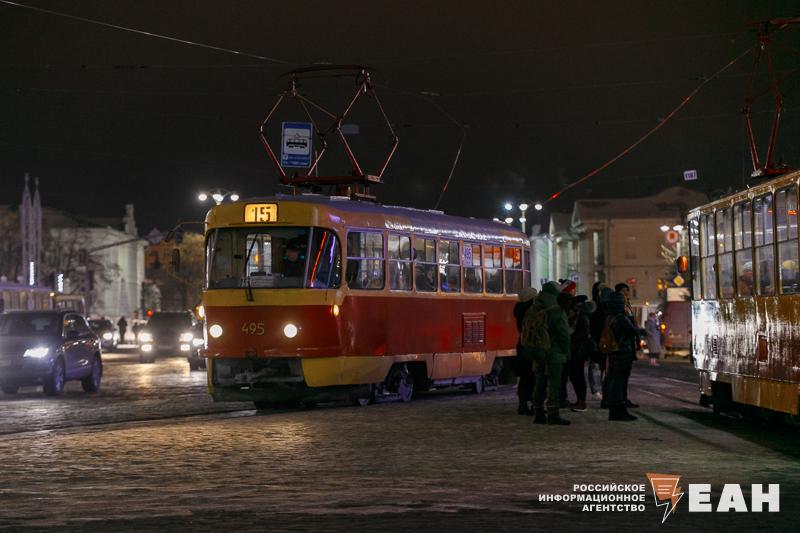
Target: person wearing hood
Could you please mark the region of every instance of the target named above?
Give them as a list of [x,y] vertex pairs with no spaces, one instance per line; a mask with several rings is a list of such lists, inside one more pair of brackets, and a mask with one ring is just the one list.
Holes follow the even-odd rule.
[[571,341],[571,356],[565,367],[565,371],[562,377],[562,385],[561,396],[564,401],[567,397],[567,380],[571,383],[576,396],[576,402],[570,405],[571,410],[577,412],[586,412],[586,379],[584,375],[584,367],[586,362],[595,350],[594,342],[591,335],[590,317],[595,310],[596,306],[594,302],[588,300],[587,296],[579,295],[573,301],[573,305],[570,313],[572,330]]
[[[571,333],[565,312],[558,304],[557,299],[561,289],[556,282],[548,282],[543,287],[528,313],[541,312],[545,313],[547,329],[550,341],[550,348],[538,356],[534,360],[535,385],[534,392],[534,407],[535,413],[534,424],[569,425],[569,421],[561,418],[559,414],[561,375],[563,365],[570,357],[570,337]],[[544,403],[547,396],[547,406],[546,417]]]
[[[604,354],[599,351],[600,339],[606,320],[606,305],[612,292],[606,285],[600,282],[595,282],[592,288],[592,300],[595,304],[595,311],[591,314],[590,321],[590,333],[596,349],[589,357],[588,374],[588,380],[593,399],[598,400],[602,400],[602,394],[606,359]],[[599,376],[595,377],[595,369]]]
[[638,330],[626,312],[624,295],[620,293],[614,293],[609,300],[607,307],[611,329],[617,348],[609,354],[608,371],[606,377],[606,392],[604,400],[609,409],[609,421],[632,421],[637,419],[627,411],[627,385],[633,362],[636,358],[635,342],[638,337]]
[[[525,357],[522,353],[522,346],[518,337],[517,348],[517,356],[515,360],[515,372],[519,379],[517,388],[518,402],[518,414],[523,415],[530,415],[534,413],[529,406],[529,402],[533,402],[533,390],[534,386],[533,363],[532,359]],[[523,287],[518,296],[518,301],[513,308],[513,312],[516,322],[518,334],[522,332],[522,324],[525,314],[532,305],[538,293],[536,289],[531,287]]]

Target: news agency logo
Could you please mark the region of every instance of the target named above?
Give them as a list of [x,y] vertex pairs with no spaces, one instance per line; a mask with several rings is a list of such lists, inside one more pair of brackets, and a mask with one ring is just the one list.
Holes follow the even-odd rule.
[[681,487],[677,486],[681,476],[676,475],[647,473],[646,476],[650,482],[653,492],[656,507],[665,507],[665,512],[662,521],[662,525],[671,513],[675,511],[678,503],[684,495]]
[[[751,484],[751,499],[749,509],[740,484],[724,484],[715,509],[711,499],[711,484],[688,484],[688,509],[689,513],[698,512],[710,512],[725,513],[733,511],[737,513],[756,512],[763,512],[766,503],[767,512],[780,512],[780,484],[768,484],[766,491],[763,484]],[[672,513],[676,512],[677,506],[684,495],[682,488],[678,485],[681,476],[672,474],[647,473],[646,477],[650,482],[653,492],[656,508],[665,507],[662,525]]]

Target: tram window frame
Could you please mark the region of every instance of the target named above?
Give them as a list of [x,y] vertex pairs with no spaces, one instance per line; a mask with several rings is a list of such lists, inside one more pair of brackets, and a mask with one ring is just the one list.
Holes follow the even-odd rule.
[[502,245],[493,243],[486,243],[483,247],[483,259],[485,286],[485,292],[488,294],[502,294],[504,285],[503,262]]
[[731,206],[716,210],[715,215],[716,219],[717,269],[717,273],[719,289],[718,295],[719,299],[729,299],[734,297],[734,285],[735,275],[734,270],[732,208]]
[[[438,288],[437,242],[435,237],[431,236],[413,235],[413,243],[414,287],[417,292],[437,292]],[[423,243],[422,248],[419,248],[419,241]],[[431,280],[428,276],[433,275]]]
[[735,262],[736,282],[736,292],[739,297],[749,297],[754,295],[753,256],[752,205],[750,200],[734,204],[733,209]]
[[714,213],[705,214],[700,217],[701,266],[702,288],[702,295],[704,300],[716,300],[718,292],[717,287],[717,277],[715,237],[716,233],[714,222]]
[[439,241],[438,255],[439,259],[439,283],[441,292],[446,293],[461,293],[462,279],[460,253],[461,249],[460,242],[456,240],[443,240]]
[[[775,241],[774,202],[773,193],[769,192],[753,199],[754,239],[755,246],[754,261],[755,282],[757,294],[761,296],[772,296],[776,294],[775,249]],[[765,275],[769,275],[769,283],[764,283],[768,280]]]
[[[483,275],[482,258],[483,248],[480,243],[466,242],[462,243],[461,257],[463,278],[462,282],[463,292],[470,294],[480,294],[484,292],[483,283],[484,276]],[[469,246],[469,254],[465,253]],[[472,273],[473,279],[469,278]]]
[[523,253],[522,247],[518,246],[513,246],[505,245],[503,252],[503,263],[505,290],[505,294],[519,294],[524,284]]
[[531,270],[531,253],[530,249],[523,248],[523,287],[532,287]]
[[[775,191],[775,209],[776,217],[775,232],[777,247],[777,280],[780,294],[796,294],[800,292],[800,272],[798,268],[798,211],[797,184]],[[788,273],[794,273],[791,281],[787,283]],[[787,262],[791,262],[794,267],[783,268]],[[794,220],[792,225],[792,216]]]
[[[358,229],[348,229],[346,239],[346,259],[345,278],[349,288],[356,290],[383,290],[385,286],[386,273],[385,260],[386,254],[385,249],[387,240],[384,232]],[[351,255],[351,236],[357,234],[369,235],[373,236],[376,235],[380,237],[381,241],[380,250],[381,255],[377,256]],[[376,277],[365,277],[364,283],[356,284],[356,279],[351,273],[353,266],[362,263],[373,264],[364,272],[371,273],[381,272],[380,280]],[[367,250],[372,249],[374,254],[376,248],[373,242],[372,246],[363,246]],[[374,268],[380,262],[380,269]],[[360,273],[357,271],[356,276]]]
[[[397,291],[413,291],[412,241],[411,234],[389,232],[387,239],[387,254],[388,266],[389,286],[390,290]],[[405,251],[405,257],[402,257],[403,251],[403,241],[407,241],[407,248]],[[393,249],[393,239],[397,240],[397,246],[396,250]]]
[[700,266],[700,221],[699,216],[688,220],[689,235],[690,267],[692,282],[692,291],[694,300],[700,300],[702,297],[702,284]]

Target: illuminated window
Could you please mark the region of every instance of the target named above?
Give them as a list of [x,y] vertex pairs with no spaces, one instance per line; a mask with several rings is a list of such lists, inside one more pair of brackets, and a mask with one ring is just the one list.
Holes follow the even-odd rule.
[[505,283],[505,292],[509,294],[518,294],[523,284],[522,251],[519,247],[506,246],[504,255]]
[[464,273],[464,291],[468,293],[479,293],[483,292],[483,273],[481,265],[481,244],[476,244],[464,243],[462,249],[462,265]]
[[716,288],[715,251],[715,236],[714,219],[713,215],[703,215],[701,218],[700,233],[701,251],[701,263],[703,294],[703,299],[716,299]]
[[444,241],[440,241],[439,256],[439,267],[441,288],[442,292],[460,292],[461,278],[461,269],[459,259],[459,243],[456,241]]
[[773,242],[774,233],[773,226],[772,194],[768,194],[753,200],[754,229],[755,245],[756,287],[759,295],[775,295],[775,262]]
[[753,293],[754,277],[753,270],[753,263],[751,209],[751,205],[748,201],[734,206],[733,216],[734,220],[735,246],[735,259],[737,276],[736,283],[737,294],[740,296],[751,296]]
[[797,223],[797,187],[793,186],[776,193],[776,233],[778,244],[779,287],[782,294],[794,294],[800,292],[798,266],[798,247],[797,240],[798,236]]
[[486,292],[496,294],[503,292],[503,281],[502,256],[501,247],[498,245],[484,245],[484,261],[486,285]]
[[688,221],[689,227],[690,255],[690,266],[692,281],[693,297],[697,300],[701,299],[702,295],[702,287],[700,269],[700,226],[699,219],[695,218]]
[[383,234],[375,232],[349,232],[347,236],[347,262],[346,275],[348,284],[351,288],[358,289],[379,290],[384,288],[384,263]]
[[429,238],[414,236],[414,270],[416,290],[422,292],[436,292],[438,283],[437,276],[436,243],[435,238]]
[[733,229],[731,208],[727,208],[718,210],[716,214],[717,219],[716,224],[718,252],[718,267],[720,298],[732,298],[734,294],[733,236]]
[[410,236],[406,235],[389,234],[387,244],[390,289],[395,290],[412,290],[412,270]]

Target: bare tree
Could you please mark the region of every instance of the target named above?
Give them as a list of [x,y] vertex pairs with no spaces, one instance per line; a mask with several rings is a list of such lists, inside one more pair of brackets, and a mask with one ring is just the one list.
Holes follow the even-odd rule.
[[153,273],[154,280],[161,293],[162,306],[166,309],[177,310],[193,309],[195,305],[200,304],[203,274],[204,252],[204,237],[200,234],[187,232],[183,236],[181,243],[176,246],[180,253],[180,269],[176,271],[167,265],[163,265]]
[[0,209],[0,235],[2,235],[2,239],[0,239],[0,276],[6,276],[8,280],[15,281],[20,274],[21,254],[21,247],[19,221],[19,216],[17,211],[10,208]]

